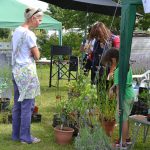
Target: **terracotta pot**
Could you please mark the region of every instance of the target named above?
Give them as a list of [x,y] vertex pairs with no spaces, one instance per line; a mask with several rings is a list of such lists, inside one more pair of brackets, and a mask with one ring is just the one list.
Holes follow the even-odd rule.
[[102,122],[102,127],[103,127],[105,131],[108,136],[111,136],[114,130],[116,121],[114,120],[111,121],[109,120],[104,119]]
[[74,131],[74,129],[69,127],[63,127],[61,130],[60,126],[56,126],[54,129],[55,133],[55,138],[57,143],[62,145],[69,144],[71,142],[73,133]]

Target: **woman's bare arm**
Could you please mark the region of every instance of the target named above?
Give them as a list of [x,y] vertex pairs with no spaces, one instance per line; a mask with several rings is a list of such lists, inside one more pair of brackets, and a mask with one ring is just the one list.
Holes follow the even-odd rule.
[[38,48],[37,47],[33,47],[32,49],[31,47],[31,52],[35,60],[38,60],[40,57],[40,53]]

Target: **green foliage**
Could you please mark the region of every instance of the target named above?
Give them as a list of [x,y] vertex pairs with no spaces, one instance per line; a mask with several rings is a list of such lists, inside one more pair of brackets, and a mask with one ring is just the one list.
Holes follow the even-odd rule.
[[70,46],[72,48],[73,54],[74,55],[79,56],[80,52],[81,54],[80,50],[80,46],[83,39],[81,34],[79,33],[70,32],[64,35],[63,36],[63,45]]
[[70,93],[76,92],[74,93],[79,93],[78,97],[80,95],[83,90],[84,88],[85,90],[86,85],[89,84],[89,78],[85,76],[83,71],[81,69],[80,71],[80,75],[79,73],[77,81],[70,83],[69,84],[69,93],[72,92]]
[[138,25],[138,26],[140,29],[145,31],[148,30],[150,22],[150,14],[144,14],[142,18],[139,20]]
[[102,129],[103,128],[98,127],[95,127],[92,131],[90,128],[86,127],[85,128],[81,128],[80,131],[79,135],[76,137],[75,142],[75,146],[76,150],[109,150],[113,149],[111,147],[110,140],[106,135]]
[[144,88],[146,89],[141,93],[139,94],[138,98],[144,102],[146,103],[144,104],[147,104],[150,109],[150,93],[148,88]]
[[[110,27],[112,20],[112,16],[108,16],[100,14],[94,13],[89,13],[87,14],[86,12],[70,10],[62,9],[53,5],[49,5],[49,8],[51,12],[51,16],[60,21],[63,25],[65,29],[76,28],[80,28],[80,29],[85,31],[86,33],[87,28],[97,21],[100,21],[104,23],[109,27]],[[115,30],[119,31],[120,26],[117,22],[121,19],[118,17],[118,18],[116,17],[114,21],[114,23],[112,27],[112,30]]]
[[11,71],[9,66],[3,66],[5,67],[1,67],[0,70],[0,93],[2,93],[4,91],[12,85],[11,78]]
[[[37,69],[41,86],[41,96],[36,97],[36,104],[39,108],[39,113],[42,114],[42,119],[41,123],[32,123],[31,127],[32,135],[37,137],[41,139],[41,142],[38,144],[21,144],[20,142],[16,142],[11,140],[12,126],[12,124],[0,124],[0,145],[2,145],[0,149],[3,150],[29,150],[27,149],[34,150],[75,150],[74,142],[70,144],[64,146],[56,144],[54,136],[54,130],[51,124],[52,124],[53,115],[56,111],[56,97],[55,93],[57,89],[54,87],[49,88],[48,86],[49,72],[49,67],[44,65],[42,66],[37,66]],[[136,150],[149,150],[150,140],[148,137],[146,143],[143,144],[143,134],[144,128],[140,128],[141,132],[139,132],[134,148]],[[61,96],[67,96],[67,92],[66,85],[69,82],[65,80],[60,80],[60,84]],[[115,128],[116,134],[114,135],[113,133],[113,139],[118,136],[118,127]],[[131,130],[135,128],[134,122],[131,122],[130,127]],[[12,107],[13,100],[12,98],[11,101],[11,105]],[[103,140],[103,137],[99,138]]]
[[8,118],[9,112],[1,112],[0,115],[0,123],[8,123]]
[[66,118],[72,122],[77,123],[78,126],[84,126],[88,124],[89,126],[93,126],[95,125],[97,120],[96,117],[95,113],[97,108],[96,105],[97,97],[97,93],[96,86],[92,85],[91,84],[89,78],[84,75],[81,70],[81,73],[79,74],[77,82],[73,82],[69,84],[68,91],[68,99],[60,102],[58,105],[57,113],[59,113],[61,117],[62,115],[62,114],[66,116]]
[[110,121],[111,121],[115,120],[116,106],[117,104],[115,99],[111,100],[108,98],[108,96],[104,99],[106,100],[102,102],[100,108],[101,118],[102,116],[101,120],[102,118]]
[[10,42],[11,34],[11,30],[9,29],[0,29],[0,41],[4,41],[9,40]]
[[[103,74],[100,78],[99,80],[98,78],[98,104],[100,111],[100,116],[103,121],[103,119],[111,121],[115,120],[116,109],[117,103],[116,99],[114,98],[110,99],[108,94],[110,93],[108,91],[111,86],[111,85],[112,84],[108,85],[108,89],[106,89],[107,84],[106,79],[106,69],[104,69],[104,73]],[[110,82],[111,84],[111,81]]]
[[[40,45],[41,57],[46,57],[48,60],[50,57],[50,49],[52,45],[59,45],[58,38],[59,37],[55,34],[54,34],[49,38],[46,34],[45,32],[39,32],[39,34],[37,34],[38,38],[38,45]],[[69,32],[69,33],[64,34],[63,37],[63,45],[68,46],[70,46],[71,47],[73,52],[72,51],[73,55],[79,56],[80,54],[80,47],[82,39],[82,35],[78,33]]]
[[50,37],[50,39],[45,40],[45,41],[41,46],[41,57],[47,57],[45,58],[50,59],[50,50],[52,45],[58,45],[58,37],[55,35],[54,35]]

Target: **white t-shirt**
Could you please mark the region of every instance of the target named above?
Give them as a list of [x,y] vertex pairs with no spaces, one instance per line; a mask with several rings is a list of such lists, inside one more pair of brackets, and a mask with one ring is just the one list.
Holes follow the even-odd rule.
[[90,40],[86,40],[84,47],[84,49],[87,49],[87,52],[93,52],[94,42],[95,44],[95,39],[92,40],[88,41]]
[[22,38],[24,33],[25,33],[26,37],[25,35],[25,40],[23,40],[23,43],[20,50],[18,55],[17,56],[15,61],[17,61],[15,62],[21,65],[28,64],[29,64],[33,62],[33,57],[31,52],[31,48],[35,47],[36,45],[37,47],[36,41],[37,39],[34,33],[30,30],[21,26],[20,26],[17,28],[16,29],[13,34],[12,41],[13,49],[13,53],[16,49],[18,44],[18,41]]

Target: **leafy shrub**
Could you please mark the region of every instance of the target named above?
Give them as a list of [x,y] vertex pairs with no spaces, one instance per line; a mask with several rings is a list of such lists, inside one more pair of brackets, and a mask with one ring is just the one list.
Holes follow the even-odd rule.
[[110,150],[112,149],[110,144],[110,140],[102,129],[103,128],[97,127],[96,127],[91,130],[90,128],[84,127],[85,128],[81,128],[79,133],[80,133],[75,139],[75,146],[76,150]]

